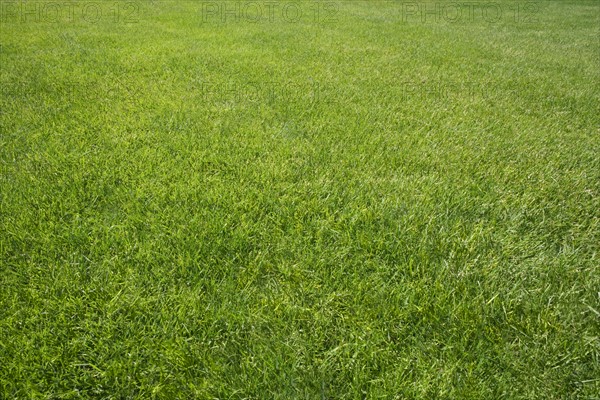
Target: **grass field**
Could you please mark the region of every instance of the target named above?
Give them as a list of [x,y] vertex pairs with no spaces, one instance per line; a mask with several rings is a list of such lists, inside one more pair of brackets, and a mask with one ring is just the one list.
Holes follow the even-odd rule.
[[12,1],[0,1],[0,399],[600,399],[600,4],[597,0],[482,3],[369,1]]

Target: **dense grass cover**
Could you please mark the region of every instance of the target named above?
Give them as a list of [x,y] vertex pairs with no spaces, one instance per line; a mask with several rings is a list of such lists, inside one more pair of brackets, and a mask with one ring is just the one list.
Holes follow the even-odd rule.
[[0,36],[0,398],[215,399],[599,399],[600,387],[600,200],[600,41],[600,4],[596,0],[483,3],[409,3],[396,1],[266,2],[139,1],[135,2],[2,2]]

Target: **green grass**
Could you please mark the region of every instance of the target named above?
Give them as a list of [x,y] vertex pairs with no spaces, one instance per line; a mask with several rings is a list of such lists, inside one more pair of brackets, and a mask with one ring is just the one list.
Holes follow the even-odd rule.
[[596,1],[539,1],[535,6],[505,2],[499,19],[477,12],[454,21],[427,13],[423,20],[411,4],[392,1],[341,1],[320,3],[280,2],[302,12],[294,23],[278,9],[260,21],[221,19],[218,12],[224,2],[179,1],[99,2],[10,2],[0,1],[0,398],[65,399],[599,399],[600,388],[600,4]]

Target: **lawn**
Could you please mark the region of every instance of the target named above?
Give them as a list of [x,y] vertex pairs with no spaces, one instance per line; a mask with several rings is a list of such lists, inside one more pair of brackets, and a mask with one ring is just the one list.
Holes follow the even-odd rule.
[[600,399],[600,4],[597,0],[520,2],[282,1],[10,1],[0,0],[0,399]]

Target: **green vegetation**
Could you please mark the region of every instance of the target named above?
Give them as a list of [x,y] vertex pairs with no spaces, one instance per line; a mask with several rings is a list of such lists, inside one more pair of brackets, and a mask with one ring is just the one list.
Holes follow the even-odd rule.
[[448,3],[411,4],[391,1],[284,2],[158,1],[136,2],[0,2],[0,398],[65,399],[598,399],[600,391],[600,57],[600,6],[597,0],[484,3],[501,7],[499,11],[445,9]]

